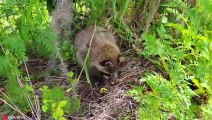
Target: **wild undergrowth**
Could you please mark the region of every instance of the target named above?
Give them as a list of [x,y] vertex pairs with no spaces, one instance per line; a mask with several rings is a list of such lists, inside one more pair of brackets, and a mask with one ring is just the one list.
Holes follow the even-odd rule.
[[212,86],[211,82],[212,72],[212,57],[211,47],[212,43],[211,32],[211,13],[212,3],[209,1],[199,0],[194,8],[190,8],[183,2],[171,2],[163,6],[165,6],[160,23],[156,24],[149,33],[143,33],[141,37],[143,40],[144,48],[142,51],[138,50],[138,54],[145,57],[155,63],[160,68],[166,72],[167,76],[162,76],[157,73],[146,74],[141,80],[141,81],[146,83],[150,88],[152,92],[147,92],[144,87],[138,86],[133,89],[129,93],[134,96],[135,100],[140,103],[138,109],[138,115],[140,119],[180,119],[184,120],[197,119],[208,119],[212,117],[211,90]]
[[98,25],[114,28],[119,39],[119,43],[126,42],[131,45],[136,50],[139,57],[143,57],[157,66],[166,75],[150,71],[143,76],[142,77],[141,82],[146,83],[146,86],[135,86],[135,88],[129,91],[128,95],[131,95],[139,104],[137,110],[139,119],[200,119],[202,118],[207,119],[211,118],[212,113],[211,110],[212,105],[211,102],[211,77],[212,73],[211,68],[212,64],[211,53],[211,11],[212,5],[210,0],[198,0],[184,1],[180,0],[176,1],[143,0],[139,1],[135,0],[131,1],[127,0],[120,1],[120,0],[108,1],[106,2],[89,0],[85,1],[81,0],[77,0],[76,9],[77,19],[83,18],[84,21],[79,23],[93,24],[96,20]]
[[[70,113],[76,112],[79,106],[79,102],[75,95],[74,85],[71,81],[75,81],[72,77],[72,72],[68,73],[69,75],[68,79],[69,79],[71,88],[67,91],[66,91],[58,86],[52,88],[48,88],[47,86],[38,85],[31,83],[36,83],[36,80],[32,79],[34,74],[42,71],[35,71],[34,73],[30,73],[29,70],[31,66],[27,65],[28,60],[39,59],[46,59],[54,61],[57,57],[57,53],[58,48],[65,59],[68,55],[65,50],[67,46],[63,45],[62,46],[60,51],[60,46],[57,45],[57,37],[51,27],[51,19],[49,14],[47,10],[46,1],[42,0],[39,1],[35,0],[4,0],[0,2],[0,75],[1,101],[5,103],[0,107],[1,115],[12,116],[16,116],[21,115],[25,119],[29,119],[29,115],[31,118],[39,120],[43,118],[43,112],[48,116],[55,119],[64,119],[65,113]],[[72,97],[65,96],[65,92],[67,94],[71,93]],[[72,110],[69,110],[70,106],[73,106]],[[39,90],[42,95],[38,96]]]
[[[76,32],[89,25],[95,24],[112,29],[117,37],[119,46],[124,50],[132,49],[137,52],[136,57],[140,58],[144,58],[156,66],[161,71],[147,71],[145,75],[141,76],[140,82],[146,83],[142,86],[135,85],[127,94],[133,98],[138,104],[135,113],[139,119],[184,119],[188,120],[193,119],[208,119],[212,118],[212,101],[211,97],[212,79],[212,13],[212,4],[210,0],[179,0],[175,1],[159,0],[97,0],[74,0],[73,5],[73,21],[71,25],[65,27],[70,27],[69,38],[63,38],[61,43],[57,44],[58,37],[53,31],[50,26],[52,22],[47,8],[46,1],[42,0],[6,0],[0,2],[0,89],[4,88],[5,90],[1,92],[1,100],[5,103],[1,109],[2,114],[19,114],[27,118],[25,114],[31,111],[30,116],[38,120],[47,115],[54,119],[66,119],[65,115],[73,113],[77,111],[79,107],[79,101],[76,97],[76,91],[74,88],[78,80],[73,79],[73,73],[68,71],[67,78],[70,84],[69,89],[65,90],[57,86],[52,88],[45,86],[39,86],[32,84],[33,78],[30,73],[29,75],[27,61],[31,58],[41,58],[56,61],[58,49],[63,60],[67,62],[76,62],[74,59],[74,50],[70,40],[72,41]],[[41,101],[36,94],[36,90],[41,91]],[[50,8],[54,8],[52,4],[50,4]],[[54,3],[50,0],[47,0],[47,2]]]

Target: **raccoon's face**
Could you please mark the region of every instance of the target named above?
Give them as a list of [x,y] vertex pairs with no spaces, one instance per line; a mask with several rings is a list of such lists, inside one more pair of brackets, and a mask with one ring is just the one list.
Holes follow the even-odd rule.
[[109,80],[115,81],[117,79],[118,75],[117,71],[119,67],[119,64],[123,61],[123,57],[119,57],[121,56],[119,54],[115,59],[111,60],[106,60],[100,61],[99,65],[102,66],[98,68],[97,66],[97,68],[103,75],[106,79],[111,79]]

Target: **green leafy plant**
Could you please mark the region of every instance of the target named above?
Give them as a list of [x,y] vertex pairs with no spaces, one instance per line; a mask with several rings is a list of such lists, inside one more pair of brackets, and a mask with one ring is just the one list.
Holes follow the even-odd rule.
[[[35,103],[29,99],[34,98],[27,92],[28,90],[23,86],[29,86],[30,80],[29,76],[24,76],[20,69],[20,65],[23,65],[27,60],[28,53],[30,53],[29,49],[35,47],[46,46],[50,47],[54,47],[48,43],[42,41],[49,40],[42,37],[46,35],[42,35],[38,33],[44,32],[43,30],[48,26],[47,10],[45,8],[45,2],[24,0],[20,1],[9,0],[7,1],[0,1],[0,11],[1,15],[0,20],[1,20],[0,25],[0,32],[1,36],[0,43],[0,59],[1,63],[0,68],[0,75],[5,81],[6,87],[5,85],[6,91],[6,98],[10,104],[15,104],[19,110],[23,110],[25,112],[34,105],[29,105],[29,102]],[[39,39],[40,44],[31,44],[35,40],[35,36],[38,36],[44,39]],[[55,49],[49,49],[43,48],[42,51],[53,52]],[[51,38],[52,41],[56,39]]]
[[[140,105],[138,109],[140,119],[146,118],[147,120],[149,115],[154,119],[166,119],[171,113],[177,119],[184,119],[207,118],[211,117],[211,111],[207,109],[209,109],[212,104],[207,101],[211,101],[211,80],[212,71],[211,67],[212,63],[211,54],[211,32],[209,32],[211,29],[211,14],[207,14],[207,12],[203,9],[205,4],[203,4],[204,2],[200,0],[201,5],[194,8],[187,8],[185,3],[183,2],[180,3],[180,7],[176,7],[173,3],[166,5],[168,6],[165,10],[166,13],[161,21],[161,23],[155,25],[150,33],[143,33],[142,38],[144,41],[144,50],[141,52],[138,48],[138,54],[143,56],[150,60],[154,63],[163,71],[167,73],[166,79],[158,75],[149,74],[143,79],[151,89],[152,91],[148,93],[144,93],[146,89],[138,87],[129,92],[134,95],[134,99],[138,101]],[[206,99],[201,102],[199,107],[191,98],[200,98],[200,96],[206,96]],[[197,88],[192,90],[191,85],[192,84]],[[185,11],[180,11],[182,7]],[[164,17],[167,19],[164,21]],[[201,112],[198,110],[202,110]]]
[[195,109],[192,108],[191,103],[191,98],[195,93],[188,87],[186,83],[182,83],[181,85],[175,85],[170,81],[168,81],[162,77],[156,74],[146,74],[146,77],[142,78],[141,80],[142,82],[146,82],[149,87],[150,87],[151,91],[149,91],[145,90],[145,87],[142,87],[138,86],[128,92],[128,96],[129,95],[133,96],[136,101],[139,102],[138,115],[140,119],[145,119],[143,120],[152,119],[166,119],[168,118],[170,114],[174,114],[175,118],[184,119],[193,119],[195,115],[194,113]]
[[[46,1],[26,0],[7,0],[5,1],[0,1],[0,41],[0,73],[1,85],[0,87],[4,87],[6,92],[4,94],[1,90],[1,100],[5,101],[3,107],[5,111],[0,111],[3,112],[8,111],[7,115],[8,114],[14,114],[13,110],[26,117],[25,113],[30,112],[32,113],[34,119],[40,119],[38,107],[34,107],[40,104],[34,92],[34,88],[40,88],[41,86],[32,85],[31,80],[31,76],[29,73],[27,64],[28,56],[30,59],[36,57],[40,58],[51,59],[55,59],[57,49],[59,49],[56,43],[57,37],[51,28],[50,25],[51,20],[46,7]],[[79,103],[78,99],[73,97],[73,102],[70,102],[68,98],[64,96],[63,90],[56,88],[52,91],[54,91],[60,96],[56,98],[52,94],[51,90],[47,88],[43,89],[45,93],[44,98],[45,105],[48,104],[52,104],[52,109],[54,112],[51,111],[54,118],[57,119],[62,118],[64,115],[63,110],[66,114],[68,112],[67,107],[71,105],[74,106],[73,111],[75,111],[78,109]],[[61,47],[61,52],[63,52],[65,57],[64,58],[73,57],[67,53],[67,47]],[[54,103],[49,102],[50,97],[54,97],[53,101]],[[60,97],[63,101],[59,101]]]
[[43,103],[42,107],[42,111],[47,113],[51,115],[55,120],[63,120],[65,119],[64,114],[67,113],[73,113],[77,111],[79,107],[80,103],[78,99],[76,98],[69,99],[69,98],[64,96],[65,93],[64,92],[60,87],[55,87],[51,89],[50,89],[46,86],[44,86],[44,87],[39,90],[41,90],[43,95],[42,96],[42,103]]

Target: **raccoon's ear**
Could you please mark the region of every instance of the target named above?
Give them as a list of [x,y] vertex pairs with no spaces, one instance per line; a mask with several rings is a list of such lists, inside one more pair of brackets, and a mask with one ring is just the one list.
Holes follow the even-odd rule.
[[120,57],[118,58],[118,62],[120,65],[123,61],[124,62],[125,57],[124,59],[124,57]]
[[106,61],[103,61],[99,64],[102,66],[108,68],[109,66],[109,68],[114,66],[112,62],[108,60],[104,60]]
[[124,63],[124,59],[125,59],[120,53],[117,58],[118,65],[122,63],[123,61]]
[[118,59],[118,63],[119,67],[122,67],[126,64],[125,57],[119,56]]
[[106,61],[104,64],[105,67],[113,67],[113,63],[110,61]]

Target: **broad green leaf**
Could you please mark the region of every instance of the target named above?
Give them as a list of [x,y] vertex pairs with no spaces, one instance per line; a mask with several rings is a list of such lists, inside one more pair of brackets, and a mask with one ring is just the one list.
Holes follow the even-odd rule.
[[67,101],[60,101],[58,107],[60,108],[64,107],[67,103]]
[[31,91],[29,92],[33,92],[33,90],[32,86],[28,85],[25,85],[26,90]]
[[42,105],[42,111],[45,112],[47,111],[48,107],[46,105]]

